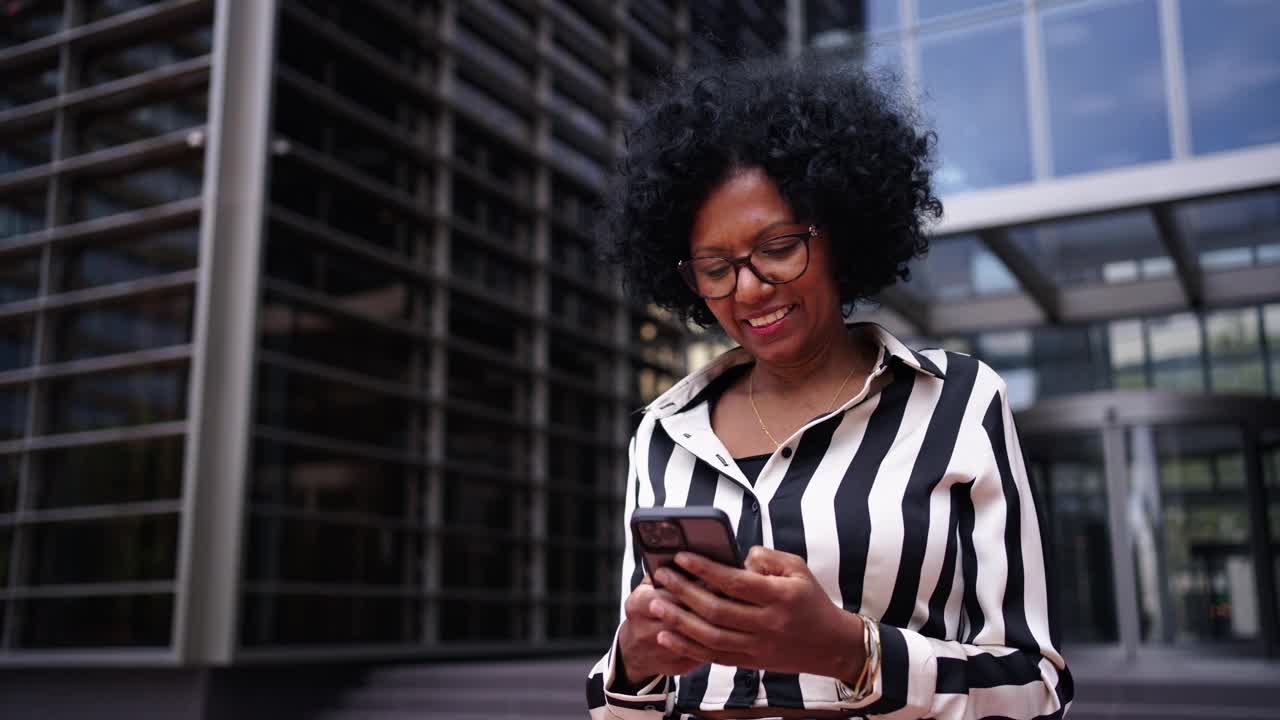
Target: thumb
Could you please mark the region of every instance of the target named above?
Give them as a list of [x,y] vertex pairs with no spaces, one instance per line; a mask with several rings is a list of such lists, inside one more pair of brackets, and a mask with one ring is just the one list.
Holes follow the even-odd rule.
[[763,575],[782,576],[790,575],[792,571],[792,559],[797,556],[762,546],[753,546],[749,552],[744,565],[747,570]]

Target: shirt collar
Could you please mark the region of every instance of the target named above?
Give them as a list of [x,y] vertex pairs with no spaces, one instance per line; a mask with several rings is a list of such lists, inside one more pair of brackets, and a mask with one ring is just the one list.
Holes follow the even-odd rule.
[[[661,419],[679,412],[715,379],[734,367],[753,362],[753,357],[740,347],[734,347],[700,369],[686,376],[644,408],[645,412],[653,413],[656,418]],[[848,329],[863,329],[884,349],[882,365],[896,360],[918,372],[940,379],[945,379],[945,373],[932,361],[910,348],[879,324],[871,322],[853,322],[845,324]]]

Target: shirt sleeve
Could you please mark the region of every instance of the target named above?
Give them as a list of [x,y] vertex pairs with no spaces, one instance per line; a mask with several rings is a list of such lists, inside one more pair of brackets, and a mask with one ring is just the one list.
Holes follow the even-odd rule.
[[990,455],[981,474],[954,493],[953,512],[957,513],[958,556],[963,582],[959,627],[955,640],[942,640],[905,628],[881,625],[882,667],[871,694],[861,702],[847,706],[869,715],[905,720],[928,717],[940,720],[965,720],[994,717],[1027,720],[1064,717],[1073,699],[1072,677],[1050,634],[1046,571],[1037,513],[1008,402],[1005,383],[997,378],[997,388],[983,418],[982,431],[990,445]]
[[[616,632],[610,648],[593,666],[587,678],[586,691],[589,713],[592,720],[622,719],[627,720],[657,720],[667,715],[675,699],[675,684],[670,678],[659,676],[634,694],[613,691],[617,667],[614,659],[619,644]],[[635,459],[635,439],[632,438],[628,452],[628,469],[624,508],[624,543],[619,585],[621,592],[619,611],[619,626],[625,617],[623,606],[628,595],[639,583],[643,576],[634,553],[629,518],[638,503],[638,470]]]

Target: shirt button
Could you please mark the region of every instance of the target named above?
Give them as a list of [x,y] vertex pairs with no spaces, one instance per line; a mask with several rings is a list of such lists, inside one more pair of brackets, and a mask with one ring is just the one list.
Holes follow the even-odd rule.
[[754,513],[758,513],[759,509],[758,501],[753,500],[751,504],[751,511]]
[[788,459],[792,456],[793,452],[790,447],[784,447],[781,452],[781,454],[784,459]]

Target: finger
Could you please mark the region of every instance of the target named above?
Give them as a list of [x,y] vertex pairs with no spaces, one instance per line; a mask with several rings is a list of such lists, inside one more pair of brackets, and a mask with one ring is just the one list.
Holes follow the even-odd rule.
[[666,630],[660,632],[657,638],[658,643],[669,652],[684,658],[689,658],[701,664],[710,663],[748,668],[752,668],[758,665],[751,656],[739,653],[733,653],[713,650],[677,632]]
[[710,560],[702,556],[682,551],[675,556],[676,563],[714,588],[731,597],[753,604],[762,606],[771,604],[776,598],[777,594],[770,578],[761,574],[730,567]]
[[744,564],[746,569],[759,574],[775,576],[789,576],[799,572],[807,572],[807,566],[802,558],[793,554],[762,546],[753,546],[749,552]]
[[665,628],[672,630],[710,649],[725,652],[745,652],[750,650],[754,643],[753,636],[743,632],[714,625],[694,613],[661,600],[655,600],[651,605],[651,611],[661,622]]
[[747,631],[754,631],[760,627],[762,608],[731,598],[719,596],[699,583],[691,581],[670,570],[662,570],[660,580],[681,605],[716,626]]

